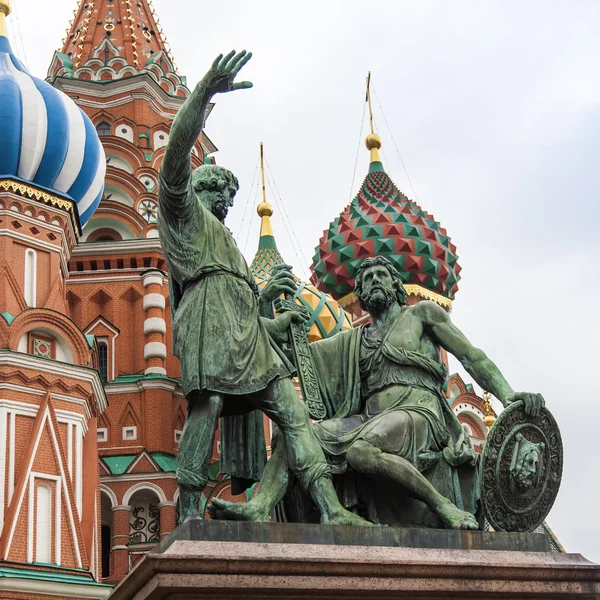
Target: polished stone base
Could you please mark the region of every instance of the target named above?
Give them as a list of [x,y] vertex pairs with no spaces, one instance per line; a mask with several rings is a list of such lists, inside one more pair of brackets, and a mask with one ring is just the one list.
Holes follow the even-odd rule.
[[326,526],[315,524],[275,523],[257,523],[233,521],[206,521],[195,518],[180,526],[164,539],[157,548],[158,553],[166,551],[172,543],[178,540],[191,541],[230,541],[254,543],[276,543],[299,544],[374,546],[419,548],[500,550],[543,552],[550,551],[549,538],[544,534],[531,534],[412,528],[384,527]]
[[600,566],[591,563],[580,555],[549,552],[543,535],[384,528],[347,527],[286,524],[195,521],[180,527],[144,558],[113,592],[110,600],[189,600],[197,598],[282,599],[309,598],[313,600],[328,598],[418,598],[422,599],[471,598],[526,598],[531,599],[600,598]]

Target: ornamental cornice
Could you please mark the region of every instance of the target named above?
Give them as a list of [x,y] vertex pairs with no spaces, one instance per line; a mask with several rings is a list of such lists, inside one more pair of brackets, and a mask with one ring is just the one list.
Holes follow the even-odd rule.
[[[135,90],[143,89],[151,97],[146,100],[158,100],[164,109],[176,112],[187,98],[168,94],[149,73],[139,72],[129,77],[120,79],[98,82],[74,78],[58,77],[53,82],[54,87],[68,94],[75,94],[80,95],[84,90],[88,91],[90,97],[86,102],[91,102],[93,98],[97,98],[96,106],[107,106],[105,99],[118,93],[128,93],[125,98],[131,100],[133,96],[145,97],[145,94],[134,94]],[[78,104],[82,103],[78,98]]]
[[53,194],[22,182],[9,178],[4,179],[0,179],[0,190],[7,192],[11,192],[19,196],[30,199],[49,206],[60,209],[66,212],[70,215],[72,224],[76,226],[73,228],[79,232],[79,220],[76,215],[73,201]]
[[[81,365],[76,365],[55,360],[50,360],[10,350],[0,349],[0,366],[11,366],[22,370],[23,368],[31,369],[40,373],[46,372],[59,377],[56,386],[61,387],[61,377],[69,377],[82,382],[91,386],[96,401],[99,414],[103,413],[108,405],[105,391],[98,372],[96,369]],[[64,391],[70,391],[63,384]]]
[[123,253],[124,254],[130,254],[148,252],[156,252],[162,254],[162,249],[158,238],[151,238],[147,239],[111,241],[106,242],[83,243],[73,249],[72,258],[106,253],[115,254]]

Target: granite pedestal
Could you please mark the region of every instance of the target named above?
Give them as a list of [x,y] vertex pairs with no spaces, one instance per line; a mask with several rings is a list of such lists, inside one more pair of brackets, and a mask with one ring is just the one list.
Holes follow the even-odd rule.
[[179,527],[146,556],[113,591],[110,600],[189,600],[199,598],[277,599],[386,598],[448,599],[455,598],[600,599],[600,567],[588,561],[580,555],[551,552],[546,535],[416,529],[325,526],[303,524],[218,522],[196,520]]

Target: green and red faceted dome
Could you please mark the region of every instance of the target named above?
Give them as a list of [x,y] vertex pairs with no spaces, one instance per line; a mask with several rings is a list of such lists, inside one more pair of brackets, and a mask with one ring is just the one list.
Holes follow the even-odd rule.
[[414,289],[409,291],[430,299],[440,296],[441,303],[446,304],[443,299],[453,300],[457,290],[461,267],[457,261],[456,247],[451,241],[445,229],[428,213],[404,195],[385,172],[377,151],[382,144],[378,135],[372,134],[367,137],[367,146],[371,151],[371,162],[369,171],[356,197],[330,225],[321,238],[313,260],[311,281],[320,289],[339,299],[352,292],[357,271],[365,258],[381,255],[387,257],[402,275],[404,284],[424,288],[421,295]]

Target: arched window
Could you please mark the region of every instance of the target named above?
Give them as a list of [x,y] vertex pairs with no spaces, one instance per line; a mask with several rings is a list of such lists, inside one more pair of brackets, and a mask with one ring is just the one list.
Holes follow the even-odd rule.
[[102,382],[108,382],[108,343],[106,339],[97,339],[98,357],[98,366]]
[[51,564],[52,519],[52,493],[50,487],[43,485],[38,485],[37,490],[36,515],[36,545],[35,562]]
[[25,253],[24,285],[24,292],[26,304],[30,307],[35,307],[36,305],[37,261],[37,255],[34,249],[27,249]]
[[155,543],[160,541],[160,511],[158,505],[160,501],[153,490],[142,489],[135,492],[128,501],[131,508],[130,521],[129,544],[144,543]]
[[97,132],[99,136],[104,136],[111,135],[111,127],[109,123],[105,121],[101,121],[96,127]]
[[110,565],[110,557],[112,545],[113,517],[111,498],[103,491],[101,494],[101,550],[102,572],[102,578],[104,579],[110,576],[111,572]]

